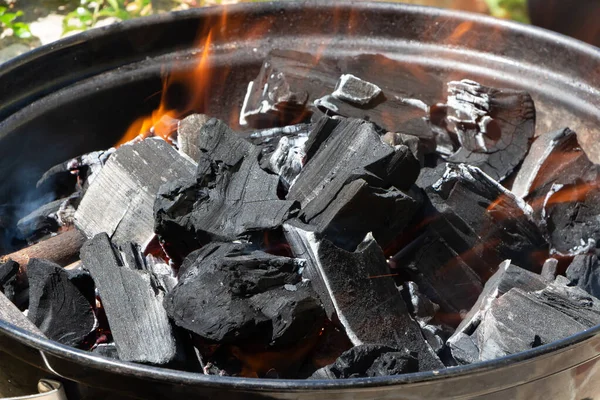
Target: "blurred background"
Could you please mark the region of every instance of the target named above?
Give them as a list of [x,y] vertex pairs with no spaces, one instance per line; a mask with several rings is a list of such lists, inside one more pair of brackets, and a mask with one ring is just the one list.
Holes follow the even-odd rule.
[[[62,37],[96,27],[108,25],[120,21],[169,11],[243,2],[255,2],[263,0],[0,0],[0,63],[43,44],[47,44]],[[390,0],[379,1],[400,2],[447,8],[491,15],[495,17],[513,20],[524,23],[529,23],[569,35],[596,45],[600,47],[600,0],[410,0],[406,1]]]

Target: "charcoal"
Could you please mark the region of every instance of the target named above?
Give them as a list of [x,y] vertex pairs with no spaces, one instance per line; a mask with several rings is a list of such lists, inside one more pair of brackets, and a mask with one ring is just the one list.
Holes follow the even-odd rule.
[[108,160],[83,197],[75,215],[75,221],[78,228],[84,232],[87,237],[91,238],[105,231],[115,243],[120,245],[132,241],[145,246],[152,238],[154,234],[153,202],[159,188],[163,183],[179,179],[191,178],[194,173],[194,163],[188,158],[179,154],[171,145],[159,138],[149,138],[140,142],[121,146]]
[[31,259],[27,267],[27,276],[29,283],[29,305],[28,318],[49,338],[66,345],[77,347],[96,329],[97,323],[92,306],[88,300],[70,280],[68,272],[58,265],[44,260]]
[[559,261],[557,259],[553,258],[548,258],[544,263],[541,270],[540,274],[542,278],[548,281],[552,281],[556,278]]
[[[280,200],[277,193],[279,178],[260,169],[258,159],[260,149],[248,143],[248,154],[244,143],[231,144],[237,139],[224,132],[224,138],[215,140],[215,145],[200,145],[201,150],[211,147],[214,153],[207,152],[213,160],[204,159],[199,165],[197,182],[193,182],[180,180],[168,183],[161,187],[156,198],[154,208],[156,219],[155,230],[162,240],[170,243],[172,253],[184,255],[206,243],[215,240],[230,241],[257,231],[271,230],[280,226],[294,211],[295,205],[293,201]],[[234,163],[231,168],[217,162]],[[205,128],[212,122],[208,121]]]
[[344,186],[335,198],[323,212],[306,221],[315,227],[322,237],[330,241],[340,248],[352,251],[361,243],[367,233],[371,232],[379,244],[384,247],[400,234],[409,223],[419,208],[421,201],[420,193],[413,191],[406,193],[394,188],[384,189],[369,186],[363,179],[358,179]]
[[360,105],[365,105],[369,103],[381,94],[381,88],[374,84],[363,80],[351,74],[344,74],[339,78],[332,96],[335,98]]
[[320,327],[319,322],[322,318],[323,312],[310,286],[302,284],[296,286],[296,291],[286,290],[285,285],[299,284],[301,280],[299,271],[304,265],[304,261],[272,255],[259,251],[249,252],[248,245],[229,243],[212,243],[192,253],[186,258],[179,272],[179,282],[165,300],[165,309],[176,324],[206,339],[222,343],[231,343],[246,339],[256,341],[267,340],[267,344],[274,346],[294,343]]
[[19,264],[14,261],[10,259],[0,264],[0,290],[9,300],[14,302],[16,293],[18,289],[17,286],[17,281],[19,269]]
[[421,293],[416,283],[409,281],[403,285],[403,291],[405,300],[413,317],[420,323],[425,324],[432,320],[439,309],[438,305],[434,303]]
[[119,360],[118,351],[116,346],[115,343],[102,343],[100,344],[99,344],[91,350],[92,352],[93,353],[100,356],[117,360]]
[[559,130],[541,135],[536,138],[513,183],[512,190],[515,195],[524,198],[528,196],[533,200],[543,198],[550,189],[553,184],[560,184],[564,185],[573,184],[579,181],[595,182],[598,176],[597,168],[589,159],[581,147],[576,133],[568,128]]
[[179,149],[179,151],[185,154],[195,161],[200,157],[200,150],[198,147],[198,142],[202,127],[208,122],[209,118],[203,114],[192,114],[180,121],[177,128],[177,142]]
[[43,205],[18,221],[17,227],[20,237],[31,242],[36,240],[47,234],[58,231],[59,226],[57,214],[64,200],[62,198]]
[[304,159],[306,155],[304,151],[303,141],[299,140],[295,140],[295,144],[291,142],[288,138],[284,136],[279,141],[277,146],[272,153],[264,155],[261,161],[261,167],[267,171],[271,172],[280,176],[280,180],[286,190],[291,186],[300,173],[303,166]]
[[407,146],[416,159],[417,159],[422,167],[424,167],[426,162],[426,157],[432,154],[436,151],[436,147],[435,140],[432,139],[422,138],[409,134],[403,133],[396,133],[388,132],[382,137],[383,141],[392,146],[403,145]]
[[462,340],[461,334],[470,333],[480,324],[483,317],[492,304],[494,300],[500,297],[513,288],[517,288],[529,292],[543,289],[547,286],[547,282],[540,276],[517,266],[511,263],[511,260],[506,260],[499,266],[498,270],[486,283],[482,292],[474,305],[466,315],[449,341],[452,346],[456,340]]
[[479,358],[480,351],[475,337],[466,334],[462,332],[458,332],[451,337],[450,345],[452,357],[456,360],[458,364],[469,364],[477,362]]
[[241,161],[255,148],[252,144],[230,129],[229,126],[222,121],[214,118],[212,118],[204,124],[200,130],[197,143],[198,149],[212,160],[216,162],[221,162],[230,167],[236,166]]
[[356,346],[345,352],[332,364],[317,370],[309,379],[343,379],[367,377],[389,376],[419,371],[419,367],[417,357],[408,351],[383,345],[371,344],[365,344]]
[[595,181],[579,181],[571,185],[553,184],[544,200],[541,212],[541,218],[546,229],[552,249],[556,253],[569,256],[587,253],[596,246],[596,240],[600,235],[600,189]]
[[426,189],[432,186],[441,179],[443,178],[445,173],[448,168],[447,163],[443,163],[433,167],[427,167],[421,168],[419,175],[415,183],[416,186],[422,189]]
[[390,274],[383,252],[369,233],[354,253],[339,248],[327,240],[318,240],[314,233],[297,224],[285,224],[284,229],[295,256],[306,259],[307,265],[303,275],[310,279],[330,318],[336,315],[354,345],[367,344],[387,344],[417,352],[421,370],[436,368],[442,364],[426,343],[416,323],[410,316],[405,303]]
[[566,276],[569,279],[572,286],[577,286],[596,298],[600,298],[600,272],[597,255],[588,254],[586,255],[579,255],[575,256],[572,262],[567,269]]
[[174,275],[173,270],[170,265],[169,265],[163,260],[153,256],[150,254],[146,256],[144,261],[142,261],[145,270],[149,271],[157,278],[160,283],[161,288],[168,293],[174,288],[177,283],[177,279]]
[[56,214],[56,218],[59,226],[63,227],[68,226],[74,226],[75,222],[75,214],[80,202],[83,195],[82,192],[76,192],[64,199],[63,199]]
[[6,323],[10,324],[31,334],[44,338],[46,337],[42,331],[34,324],[17,308],[13,302],[6,297],[1,291],[0,294],[0,320]]
[[69,280],[79,291],[87,300],[91,304],[95,304],[96,301],[95,284],[90,272],[81,268],[70,270],[65,268],[65,271],[67,271]]
[[327,116],[322,116],[315,121],[311,130],[307,141],[304,145],[305,157],[305,163],[311,160],[317,152],[332,134],[342,120],[340,119],[334,119]]
[[129,265],[118,250],[114,248],[107,235],[103,233],[86,242],[81,251],[81,257],[85,269],[90,272],[96,284],[110,327],[120,360],[164,365],[175,360],[178,352],[177,342],[165,310],[162,305],[164,293],[156,284],[156,279],[148,271],[138,270],[138,266]]
[[346,183],[352,180],[361,178],[373,186],[385,188],[393,186],[402,190],[410,188],[418,176],[419,164],[406,146],[398,146],[394,148],[382,142],[373,124],[364,121],[348,119],[340,122],[314,156],[307,163],[288,193],[287,200],[297,200],[302,206],[305,220],[309,220],[323,211],[334,199]]
[[581,288],[569,286],[569,282],[567,278],[560,276],[554,282],[550,284],[543,290],[533,293],[538,301],[555,309],[570,317],[578,323],[584,325],[586,329],[600,324],[600,300],[592,296]]
[[283,137],[287,137],[293,146],[300,146],[306,139],[313,128],[313,124],[307,123],[301,123],[287,126],[252,131],[244,136],[251,143],[262,148],[264,153],[269,153],[273,151],[276,145]]
[[535,123],[535,109],[533,101],[529,94],[523,91],[508,89],[498,89],[486,87],[469,80],[448,83],[448,115],[447,119],[450,130],[457,135],[461,145],[460,149],[447,158],[448,162],[459,163],[465,163],[479,168],[494,179],[499,181],[507,177],[523,160],[529,148],[529,141],[534,137]]
[[[443,177],[426,191],[433,206],[461,233],[468,244],[467,248],[459,249],[459,254],[470,249],[468,256],[477,256],[477,263],[464,259],[484,280],[494,273],[500,263],[506,259],[510,259],[523,268],[536,272],[541,269],[541,262],[536,255],[542,254],[549,250],[545,239],[533,218],[531,207],[477,168],[463,164],[453,165],[449,164]],[[484,262],[477,266],[480,260]],[[450,236],[446,240],[453,240]]]

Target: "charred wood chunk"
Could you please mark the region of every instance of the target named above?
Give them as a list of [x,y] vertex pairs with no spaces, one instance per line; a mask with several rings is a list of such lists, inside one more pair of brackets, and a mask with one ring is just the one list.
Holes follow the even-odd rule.
[[367,344],[356,346],[345,352],[332,364],[317,370],[309,379],[343,379],[367,377],[390,376],[419,371],[419,364],[416,355],[404,349],[393,348],[385,345]]
[[334,90],[337,79],[342,73],[335,61],[321,60],[310,54],[286,50],[273,50],[265,60],[256,79],[249,84],[240,117],[240,124],[258,128],[287,125],[300,122],[312,113],[306,107],[310,98],[316,99]]
[[559,254],[570,255],[585,254],[596,246],[596,242],[600,235],[600,188],[596,181],[579,181],[571,185],[553,184],[543,201],[541,212],[542,222],[545,226],[552,249]]
[[600,298],[600,271],[598,263],[598,259],[596,255],[587,254],[589,255],[579,255],[575,256],[572,262],[567,269],[566,276],[569,279],[572,286],[577,286],[596,298]]
[[372,186],[386,188],[393,186],[402,190],[410,188],[418,176],[419,164],[410,151],[407,146],[392,147],[382,141],[373,124],[360,120],[347,119],[342,121],[335,127],[330,136],[322,145],[314,156],[305,166],[288,193],[287,199],[295,200],[301,203],[306,220],[309,220],[323,211],[334,199],[346,183],[356,179],[362,178]]
[[387,132],[383,137],[383,141],[391,145],[391,146],[404,145],[408,147],[414,156],[420,163],[421,167],[425,166],[427,157],[435,153],[436,149],[435,139],[421,138],[412,134]]
[[534,208],[538,208],[546,194],[554,184],[570,185],[581,181],[588,182],[596,182],[598,178],[598,171],[594,164],[590,161],[580,145],[576,133],[568,128],[544,134],[536,138],[515,179],[512,189],[516,196],[524,198],[529,196],[529,201]]
[[262,148],[264,153],[269,153],[273,151],[280,140],[285,137],[289,139],[292,144],[299,146],[305,141],[313,128],[313,124],[309,123],[301,123],[299,124],[289,125],[282,127],[278,127],[252,131],[249,133],[245,133],[244,136],[249,142]]
[[363,80],[351,74],[344,74],[339,78],[332,96],[335,98],[360,105],[365,105],[369,103],[382,93],[381,88],[374,84]]
[[[425,191],[435,208],[459,231],[463,233],[470,246],[471,251],[465,256],[465,262],[475,268],[484,280],[494,273],[499,264],[506,259],[510,259],[520,266],[531,271],[539,272],[544,259],[539,257],[547,252],[547,243],[534,220],[531,207],[477,168],[463,164],[453,165],[449,164],[442,178]],[[472,255],[485,263],[478,266],[468,260]]]
[[243,138],[222,121],[214,118],[212,118],[201,126],[197,139],[197,146],[201,153],[208,157],[215,162],[223,163],[227,166],[232,167],[237,165],[256,147]]
[[84,294],[70,281],[68,272],[56,264],[41,259],[33,259],[28,263],[27,274],[29,285],[29,305],[28,318],[45,333],[47,337],[60,343],[76,347],[81,345],[86,338],[96,329],[97,323],[92,306]]
[[335,128],[340,124],[341,120],[339,119],[334,119],[324,115],[315,121],[311,130],[307,141],[304,146],[304,150],[306,155],[305,163],[312,159],[322,145],[332,134]]
[[470,335],[477,327],[481,322],[483,317],[491,306],[494,300],[500,297],[513,288],[517,288],[529,292],[543,289],[547,286],[547,282],[541,276],[521,268],[511,263],[511,260],[505,260],[499,267],[497,272],[487,281],[483,290],[474,306],[469,311],[448,342],[452,345],[460,341],[464,340],[463,334]]
[[200,157],[200,150],[198,146],[199,136],[203,127],[210,119],[204,114],[192,114],[180,121],[177,128],[177,142],[179,149],[179,151],[185,154],[195,161]]
[[212,243],[192,253],[185,260],[180,270],[178,283],[165,300],[165,308],[176,324],[204,338],[222,343],[231,343],[243,340],[251,340],[274,346],[284,346],[294,343],[319,328],[324,313],[310,286],[301,283],[299,271],[305,264],[300,260],[272,255],[259,251],[249,252],[246,245],[227,243]]
[[[249,153],[244,156],[231,168],[214,160],[205,159],[200,162],[198,169],[198,178],[196,182],[187,182],[177,181],[165,184],[158,193],[154,207],[156,219],[156,232],[177,255],[184,255],[213,240],[234,240],[251,232],[269,230],[277,228],[293,213],[295,206],[294,201],[280,200],[277,193],[279,178],[261,169],[258,159],[260,149],[249,144],[251,148]],[[219,157],[208,152],[208,157]],[[233,151],[226,157],[232,157]]]
[[548,281],[552,281],[556,278],[558,270],[558,266],[559,262],[557,259],[553,258],[548,258],[544,263],[541,270],[540,274],[542,278]]
[[399,235],[409,223],[419,208],[421,201],[420,193],[416,191],[403,192],[395,188],[383,189],[369,186],[363,179],[358,179],[344,186],[333,201],[321,213],[306,221],[315,226],[322,237],[330,241],[340,248],[352,251],[361,243],[367,233],[371,232],[379,244],[384,247]]
[[145,245],[150,241],[154,233],[153,203],[159,187],[166,182],[193,177],[195,166],[190,159],[179,154],[171,145],[159,138],[150,138],[137,143],[121,146],[108,160],[83,197],[75,215],[76,226],[90,238],[105,231],[116,244],[123,244],[131,241]]
[[460,149],[448,157],[448,161],[455,163],[464,163],[478,167],[494,179],[501,180],[508,176],[524,158],[529,148],[529,141],[533,138],[535,127],[535,109],[533,101],[529,94],[523,91],[508,89],[497,89],[483,86],[473,81],[448,82],[448,104],[449,110],[447,120],[450,130],[456,134],[461,145]]
[[262,150],[261,167],[267,171],[279,175],[280,181],[287,191],[300,173],[302,169],[306,155],[304,151],[304,142],[308,139],[300,140],[296,139],[292,141],[288,137],[284,136],[279,141],[277,145],[272,152],[265,153],[264,149]]
[[58,231],[59,225],[57,214],[64,200],[62,198],[43,205],[18,221],[17,224],[17,228],[21,239],[27,240],[29,242],[35,241],[46,235]]
[[97,287],[119,355],[120,360],[164,365],[176,359],[178,347],[172,328],[162,304],[164,293],[162,289],[156,285],[156,280],[150,272],[135,269],[139,268],[130,264],[112,244],[106,234],[100,234],[85,243],[81,251],[81,256],[84,266],[91,274]]
[[330,318],[335,314],[354,345],[367,344],[385,344],[417,352],[420,371],[439,367],[441,363],[424,339],[417,324],[410,316],[405,303],[391,276],[383,252],[370,233],[354,252],[349,252],[339,248],[327,240],[318,240],[315,234],[298,225],[286,224],[284,228],[295,256],[307,259],[306,271],[302,273],[311,280]]
[[18,289],[17,282],[17,277],[19,270],[19,264],[12,260],[8,260],[0,264],[0,290],[9,300],[14,302],[16,293]]

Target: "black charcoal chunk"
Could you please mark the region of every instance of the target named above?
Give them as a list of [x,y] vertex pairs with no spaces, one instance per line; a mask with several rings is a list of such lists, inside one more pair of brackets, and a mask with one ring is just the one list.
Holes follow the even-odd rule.
[[203,126],[208,122],[209,118],[203,114],[192,114],[180,121],[177,128],[177,142],[179,151],[185,154],[195,161],[200,157],[200,150],[198,146],[199,137],[201,133]]
[[421,205],[421,196],[419,192],[411,190],[408,194],[395,188],[385,189],[370,186],[362,179],[358,179],[344,186],[333,201],[320,213],[313,218],[305,217],[307,222],[316,227],[321,236],[341,248],[352,251],[362,242],[366,234],[370,232],[381,246],[385,247],[399,235],[408,225]]
[[75,214],[76,226],[90,238],[105,231],[116,244],[121,245],[132,241],[144,246],[154,237],[153,203],[160,186],[166,182],[193,177],[195,166],[191,159],[178,153],[171,145],[159,138],[149,138],[137,143],[123,145],[111,156],[87,190]]
[[66,345],[77,347],[96,329],[97,323],[92,306],[87,298],[70,280],[68,272],[58,265],[51,262],[39,259],[31,259],[27,267],[27,275],[29,283],[29,305],[28,318],[49,338]]
[[600,298],[600,269],[598,263],[598,259],[596,255],[589,254],[587,255],[579,255],[575,256],[572,262],[567,269],[566,276],[570,281],[572,286],[576,286],[582,289],[594,297]]
[[403,133],[396,133],[388,132],[383,136],[382,140],[392,146],[403,145],[407,146],[423,168],[425,164],[427,155],[428,156],[435,153],[436,149],[435,139],[420,138],[414,135]]
[[5,295],[8,300],[15,302],[15,298],[18,288],[17,277],[19,270],[19,264],[14,261],[9,259],[5,262],[0,264],[0,291]]
[[439,309],[438,305],[434,303],[421,293],[416,283],[409,281],[404,284],[403,289],[405,294],[404,298],[410,300],[405,302],[409,306],[409,310],[415,319],[421,323],[426,324],[432,320]]
[[293,142],[284,135],[279,141],[276,147],[271,153],[263,154],[261,161],[262,168],[280,176],[280,180],[286,190],[291,186],[301,171],[303,166],[306,155],[304,151],[304,143],[307,137],[302,140],[294,140]]
[[95,354],[100,356],[117,360],[119,360],[118,351],[116,346],[115,343],[101,343],[94,347],[91,351]]
[[[468,248],[458,249],[460,253],[471,250],[463,259],[485,280],[493,274],[500,263],[508,258],[516,264],[528,270],[539,272],[541,268],[540,254],[548,252],[548,244],[534,220],[532,208],[478,168],[463,164],[448,164],[443,177],[425,191],[432,204],[464,238],[468,244]],[[471,262],[468,257],[477,257],[478,262]],[[453,239],[446,236],[447,241]],[[480,259],[484,264],[479,264]]]
[[483,86],[473,81],[448,82],[448,115],[447,120],[450,130],[457,135],[461,146],[459,150],[449,156],[447,160],[454,163],[464,163],[478,167],[494,179],[501,180],[507,177],[525,157],[529,148],[529,141],[534,137],[535,123],[535,107],[531,97],[527,92],[510,89],[497,89]]
[[420,165],[406,146],[392,147],[382,141],[373,124],[360,120],[347,119],[342,121],[334,128],[329,137],[320,147],[316,154],[307,163],[289,191],[287,198],[301,203],[305,221],[309,220],[323,211],[333,201],[344,185],[353,180],[361,178],[372,186],[384,188],[395,187],[402,190],[410,188],[418,176]]
[[106,234],[99,234],[84,244],[80,253],[84,268],[90,272],[96,285],[121,360],[148,363],[160,365],[166,364],[176,359],[178,348],[171,324],[162,305],[164,293],[156,284],[156,280],[151,273],[141,270],[136,266],[128,264],[128,260],[112,244]]
[[332,364],[317,370],[309,379],[343,379],[367,377],[390,376],[419,371],[418,361],[415,355],[408,351],[383,345],[369,344],[356,346],[345,352]]
[[556,278],[559,261],[557,259],[553,258],[548,258],[544,263],[541,270],[540,274],[542,278],[548,281],[552,281]]
[[262,151],[268,153],[273,151],[278,142],[284,137],[287,137],[293,145],[301,145],[309,135],[313,127],[313,124],[307,123],[303,123],[285,126],[252,131],[243,135],[248,141],[257,146],[261,147]]
[[304,149],[306,156],[305,163],[311,159],[332,134],[342,120],[330,118],[326,116],[322,116],[315,121],[311,130],[307,141],[304,145]]
[[568,280],[561,276],[561,278],[550,284],[544,289],[533,294],[540,302],[553,308],[561,312],[585,327],[584,330],[600,324],[600,300],[578,287],[568,286]]
[[31,241],[35,241],[43,236],[58,231],[59,225],[57,214],[64,200],[62,198],[43,205],[18,221],[17,224],[17,228],[21,239]]
[[253,145],[238,134],[231,130],[229,126],[222,121],[214,118],[212,118],[201,127],[200,132],[197,138],[197,146],[201,153],[208,157],[215,162],[223,163],[230,167],[236,166],[241,161],[254,149]]
[[354,345],[367,344],[384,344],[406,349],[418,353],[419,369],[424,370],[437,368],[442,364],[424,339],[417,324],[410,316],[406,305],[392,278],[383,252],[369,233],[354,253],[339,248],[327,240],[319,240],[315,234],[296,224],[285,224],[284,229],[295,257],[307,259],[307,265],[303,275],[310,279],[330,318],[336,315]]
[[549,190],[553,184],[560,184],[564,185],[571,184],[581,181],[596,181],[598,174],[597,169],[584,152],[578,140],[576,133],[568,128],[565,128],[538,136],[531,146],[530,150],[519,171],[512,186],[512,190],[515,195],[525,198],[529,196],[531,201],[539,203]]
[[360,105],[365,105],[369,103],[382,93],[381,88],[374,84],[363,80],[351,74],[343,74],[339,79],[332,94],[335,98]]
[[[292,344],[316,329],[320,329],[323,312],[310,285],[300,284],[301,278],[299,272],[304,265],[302,260],[271,255],[260,251],[249,252],[246,245],[230,243],[212,243],[192,253],[186,258],[179,272],[179,282],[166,298],[164,305],[169,315],[177,325],[207,339],[223,343],[231,343],[243,340],[257,340],[275,346]],[[296,291],[286,290],[284,285],[296,285]]]

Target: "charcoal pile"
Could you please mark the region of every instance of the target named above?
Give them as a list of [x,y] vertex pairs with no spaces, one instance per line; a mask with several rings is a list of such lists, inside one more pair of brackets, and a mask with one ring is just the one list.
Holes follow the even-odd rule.
[[[393,68],[394,62],[376,54],[330,61],[294,51],[273,51],[249,86],[240,114],[243,131],[236,131],[222,121],[199,113],[182,118],[166,140],[149,132],[115,149],[85,154],[51,168],[38,181],[39,202],[17,218],[2,220],[14,233],[15,246],[0,262],[0,318],[37,335],[105,357],[212,375],[304,379],[339,379],[382,376],[427,371],[490,360],[542,346],[600,324],[600,200],[599,169],[583,152],[575,131],[535,132],[535,106],[530,94],[516,89],[489,87],[469,79],[444,83],[447,95],[432,104],[417,94],[415,79]],[[384,63],[389,73],[381,74],[368,67]],[[10,204],[0,209],[10,215]]]

